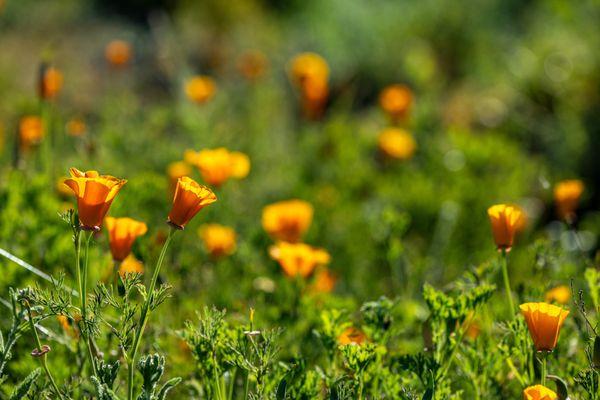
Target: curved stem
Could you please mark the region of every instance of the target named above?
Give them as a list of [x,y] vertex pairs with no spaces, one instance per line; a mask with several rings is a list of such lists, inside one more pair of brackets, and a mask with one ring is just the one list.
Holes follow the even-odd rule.
[[163,246],[155,267],[148,291],[146,295],[146,298],[141,311],[140,318],[136,331],[128,363],[128,400],[133,400],[133,391],[134,365],[141,338],[145,329],[147,321],[148,321],[150,305],[158,276],[168,247],[175,229],[171,228]]
[[[47,353],[45,353],[40,356],[40,361],[45,372],[50,381],[52,386],[58,395],[61,400],[64,398],[57,385],[48,367],[47,362]],[[25,306],[28,314],[28,319],[30,327],[34,335],[38,351],[42,352],[42,345],[34,323],[30,308],[27,302]]]
[[502,271],[507,300],[510,308],[510,311],[513,321],[516,317],[515,310],[510,284],[507,267],[507,254],[505,249],[502,249]]

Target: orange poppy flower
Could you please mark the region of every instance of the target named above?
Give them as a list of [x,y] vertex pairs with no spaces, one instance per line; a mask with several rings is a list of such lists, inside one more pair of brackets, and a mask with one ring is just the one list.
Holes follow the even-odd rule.
[[34,146],[39,144],[45,136],[45,131],[42,119],[38,116],[29,115],[21,118],[19,124],[19,140],[21,148],[27,150]]
[[493,206],[488,209],[488,214],[491,224],[495,242],[499,250],[511,251],[510,250],[513,244],[515,234],[521,225],[522,212],[516,207],[504,204],[499,204]]
[[546,292],[546,296],[545,298],[546,302],[550,303],[552,302],[556,302],[560,304],[566,304],[569,302],[571,295],[571,291],[569,287],[565,285],[561,285],[554,288]]
[[127,181],[106,175],[101,175],[96,171],[91,171],[83,172],[71,167],[70,172],[71,177],[65,180],[65,184],[70,187],[77,197],[79,218],[82,229],[87,230],[99,230],[105,215],[108,211],[112,202],[122,187]]
[[67,123],[66,128],[67,134],[74,137],[78,137],[82,136],[86,133],[87,129],[87,127],[85,121],[79,118],[71,118]]
[[520,305],[520,309],[526,321],[533,341],[537,351],[551,351],[555,348],[559,335],[561,327],[569,313],[569,311],[547,303],[540,302],[538,303],[527,303]]
[[265,206],[262,213],[262,223],[263,227],[268,234],[275,239],[290,242],[296,242],[300,240],[311,224],[313,216],[313,208],[311,204],[302,200],[294,199],[275,203]]
[[57,319],[60,325],[64,331],[69,336],[73,338],[78,338],[79,334],[77,330],[75,330],[74,325],[69,319],[66,315],[57,315]]
[[142,262],[137,259],[130,253],[120,264],[118,272],[121,278],[125,278],[126,274],[137,273],[144,274],[144,266]]
[[582,181],[578,180],[566,180],[558,183],[554,189],[554,198],[556,205],[556,210],[559,217],[565,219],[572,218],[578,206],[580,198],[584,190],[584,185]]
[[40,73],[40,96],[44,99],[51,99],[57,96],[62,88],[63,84],[63,76],[61,72],[57,69],[53,67],[42,66]]
[[269,252],[270,256],[279,263],[286,275],[290,277],[300,276],[306,278],[311,275],[315,268],[320,265],[324,265],[330,263],[330,256],[325,250],[312,247],[303,243],[296,243],[280,242],[276,245],[270,247]]
[[206,102],[212,98],[215,94],[217,89],[215,81],[211,78],[207,76],[196,76],[186,81],[184,89],[187,96],[190,100],[198,104],[202,104]]
[[416,143],[411,134],[404,130],[399,128],[387,128],[380,133],[378,140],[378,145],[381,152],[391,158],[402,160],[410,159],[413,155],[416,149]]
[[366,335],[362,331],[358,329],[353,327],[349,327],[342,332],[338,337],[338,343],[341,345],[352,345],[350,344],[360,345],[366,341]]
[[167,169],[167,173],[169,178],[169,184],[173,194],[176,188],[178,179],[185,176],[189,176],[192,171],[191,167],[186,162],[182,161],[177,161],[170,164]]
[[252,50],[241,54],[237,61],[237,68],[241,75],[249,81],[253,81],[261,77],[265,72],[268,67],[268,61],[266,57],[262,52],[256,50]]
[[406,116],[409,111],[413,101],[413,95],[411,90],[407,86],[399,84],[395,84],[384,88],[380,94],[379,101],[381,108],[389,115],[392,120],[397,120]]
[[172,208],[168,217],[168,223],[172,226],[177,229],[183,230],[186,224],[204,207],[217,201],[216,195],[207,187],[199,184],[189,177],[183,177],[178,179],[177,185],[174,196]]
[[232,254],[236,249],[236,234],[233,228],[217,224],[206,224],[201,226],[198,232],[200,237],[204,243],[204,247],[209,254],[214,257],[219,257]]
[[531,386],[526,388],[523,392],[523,400],[554,400],[558,399],[558,395],[553,391],[546,387],[541,385]]
[[197,167],[202,175],[202,179],[210,185],[219,186],[230,178],[242,179],[247,176],[250,170],[250,160],[248,156],[240,152],[230,152],[225,147],[213,149],[205,149],[198,152],[191,150],[187,150],[184,155],[184,159],[189,163]]
[[311,286],[311,291],[315,293],[329,293],[333,291],[335,287],[337,281],[337,277],[333,274],[326,268],[321,268],[323,269],[318,270],[315,276],[313,284]]
[[134,242],[137,237],[144,235],[147,231],[147,226],[145,223],[129,218],[121,218],[105,217],[105,224],[108,231],[110,248],[114,260],[119,261],[123,261],[130,253]]
[[130,44],[126,41],[122,40],[113,40],[106,45],[105,52],[105,57],[109,64],[115,67],[123,67],[127,65],[130,61],[132,57],[132,48]]
[[300,91],[302,96],[302,104],[304,115],[309,118],[315,119],[321,116],[328,98],[329,92],[328,77],[329,79],[329,67],[325,59],[318,54],[307,52],[298,55],[292,59],[290,67],[290,78]]

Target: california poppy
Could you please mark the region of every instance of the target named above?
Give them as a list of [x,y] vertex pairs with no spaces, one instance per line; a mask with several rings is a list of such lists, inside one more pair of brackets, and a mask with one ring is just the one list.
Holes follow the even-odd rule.
[[236,234],[233,228],[217,224],[206,224],[201,226],[198,232],[200,237],[203,241],[204,247],[209,254],[214,257],[219,257],[232,254],[236,248]]
[[127,181],[107,175],[101,175],[96,171],[91,171],[83,172],[71,167],[70,172],[71,177],[65,180],[65,184],[70,187],[77,197],[79,218],[82,229],[87,230],[99,230],[105,215],[108,211],[112,202],[122,187]]
[[132,57],[132,48],[130,44],[126,41],[122,40],[113,40],[106,45],[105,52],[105,57],[108,62],[111,66],[120,68],[126,66],[130,61]]
[[110,248],[114,260],[119,261],[123,261],[130,253],[134,242],[137,237],[144,235],[147,231],[147,226],[145,223],[129,218],[121,218],[105,217],[105,223],[108,231]]
[[247,176],[250,170],[250,159],[246,154],[239,152],[231,152],[223,147],[213,149],[205,149],[198,152],[191,150],[187,150],[184,155],[185,160],[198,168],[203,180],[207,183],[214,186],[220,186],[226,181],[231,178],[241,179]]
[[172,226],[177,229],[183,230],[185,226],[201,209],[217,200],[216,195],[207,187],[199,184],[189,177],[183,177],[178,179],[177,185],[174,196],[172,208],[168,217],[168,223]]
[[391,158],[402,160],[410,159],[413,155],[416,149],[416,143],[412,135],[408,132],[399,128],[387,128],[380,133],[378,140],[378,145],[381,152]]
[[195,76],[190,79],[186,81],[184,89],[187,97],[192,101],[198,104],[202,104],[207,102],[209,100],[215,95],[217,87],[215,82],[211,77],[200,75],[202,76]]
[[411,90],[407,86],[399,84],[393,84],[383,89],[379,97],[379,102],[381,107],[390,117],[394,121],[404,117],[408,114],[413,101],[413,95]]
[[276,245],[270,247],[269,252],[270,256],[278,262],[286,275],[290,277],[300,276],[306,278],[311,275],[315,268],[319,265],[324,265],[330,263],[330,256],[325,250],[316,248],[303,243],[294,243],[280,242]]
[[191,174],[192,170],[189,164],[183,161],[177,161],[168,165],[167,172],[169,180],[169,184],[172,194],[175,191],[177,184],[178,179],[182,177],[187,176]]
[[121,278],[125,278],[126,274],[136,273],[143,274],[144,272],[144,266],[142,262],[135,258],[134,254],[130,254],[120,263],[118,273]]
[[548,388],[544,386],[540,385],[535,385],[526,388],[523,392],[523,400],[556,400],[558,397],[556,393]]
[[566,180],[558,183],[554,189],[554,198],[556,206],[556,210],[559,217],[565,219],[571,219],[574,215],[579,203],[580,198],[584,190],[584,185],[582,181],[578,180]]
[[529,331],[537,351],[551,351],[555,348],[559,335],[561,327],[569,313],[569,311],[557,306],[542,302],[537,303],[527,303],[520,305],[520,309],[528,325]]
[[358,329],[353,327],[349,327],[344,330],[338,337],[338,341],[340,345],[349,345],[353,344],[356,345],[360,345],[366,341],[366,335],[362,331]]
[[29,115],[21,118],[19,122],[19,144],[22,149],[27,150],[34,146],[39,144],[45,136],[45,131],[42,119],[38,116],[33,115]]
[[337,277],[326,268],[322,268],[317,271],[315,275],[314,280],[310,288],[312,292],[317,293],[329,293],[333,291],[335,287],[337,281]]
[[561,304],[566,304],[569,302],[571,295],[571,290],[567,285],[562,285],[553,288],[546,292],[545,300],[549,303],[554,302]]
[[306,52],[298,55],[291,60],[290,73],[290,77],[292,81],[299,90],[302,98],[302,104],[304,115],[308,118],[315,119],[321,116],[328,98],[329,92],[329,86],[328,82],[329,74],[329,67],[325,59],[316,53]]
[[521,225],[522,212],[516,207],[504,204],[499,204],[493,206],[488,209],[488,214],[491,224],[495,242],[499,250],[510,251],[514,241],[515,234]]
[[40,72],[40,82],[39,86],[40,96],[44,99],[51,99],[56,97],[62,88],[63,84],[63,76],[61,72],[57,69],[53,67],[47,67],[46,65],[42,65]]
[[268,61],[266,57],[262,52],[255,50],[250,50],[240,55],[237,61],[237,68],[241,75],[245,77],[248,80],[253,81],[261,77],[264,73],[268,66]]
[[313,216],[313,208],[311,204],[306,201],[295,199],[270,204],[264,208],[262,214],[262,225],[266,232],[275,239],[290,242],[296,242],[300,240],[311,224]]

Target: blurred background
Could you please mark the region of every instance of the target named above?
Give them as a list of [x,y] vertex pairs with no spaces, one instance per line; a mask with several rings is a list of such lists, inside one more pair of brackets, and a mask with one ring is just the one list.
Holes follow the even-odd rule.
[[[528,215],[527,223],[511,256],[517,287],[549,266],[542,261],[532,267],[530,244],[595,254],[600,226],[598,199],[600,135],[600,9],[598,0],[494,0],[445,2],[440,0],[309,0],[159,1],[0,0],[0,151],[0,246],[48,272],[69,271],[74,260],[69,229],[56,215],[74,203],[56,187],[71,166],[96,170],[130,180],[111,208],[111,216],[130,216],[148,223],[150,232],[133,250],[141,261],[150,260],[167,227],[163,224],[170,204],[168,165],[183,159],[184,150],[223,147],[248,154],[252,164],[248,177],[216,188],[220,201],[206,210],[175,243],[170,267],[165,273],[178,291],[196,296],[180,310],[190,315],[199,301],[237,309],[278,296],[256,284],[258,278],[281,279],[278,265],[268,257],[269,238],[260,226],[263,206],[296,197],[310,202],[316,211],[305,242],[327,249],[332,257],[330,268],[338,278],[335,291],[355,303],[381,295],[417,297],[425,280],[441,286],[495,255],[486,209],[497,202],[517,203]],[[40,174],[39,159],[19,150],[19,120],[24,116],[39,113],[38,80],[41,64],[59,69],[64,79],[60,94],[51,102],[54,143],[51,174]],[[293,58],[304,51],[319,54],[328,64],[327,96],[315,116],[302,113],[302,98],[290,74]],[[216,222],[236,228],[238,238],[237,252],[226,260],[210,260],[198,240],[197,229],[203,222]],[[585,184],[576,222],[577,234],[557,220],[552,191],[557,181],[578,178]],[[385,158],[377,144],[381,131],[396,124],[413,136],[417,148],[407,160]],[[404,84],[412,94],[410,113],[398,125],[380,106],[380,92],[391,84]],[[210,76],[216,88],[208,100],[194,101],[184,87],[196,75]],[[29,281],[29,274],[2,261],[1,292]],[[95,247],[98,278],[112,267],[104,233]],[[569,279],[577,267],[562,265],[555,277]],[[109,52],[109,44],[117,40],[128,45],[127,50]],[[171,307],[190,300],[176,295]],[[237,278],[241,287],[223,284]],[[80,136],[73,121],[83,123]]]

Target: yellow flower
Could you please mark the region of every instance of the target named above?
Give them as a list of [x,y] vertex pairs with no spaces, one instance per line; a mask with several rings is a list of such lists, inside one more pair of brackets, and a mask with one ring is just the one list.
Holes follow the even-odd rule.
[[262,215],[262,223],[263,227],[268,234],[275,239],[290,242],[295,242],[299,241],[311,225],[313,214],[313,208],[311,204],[302,200],[294,199],[275,203],[264,207]]
[[565,285],[561,285],[554,288],[550,290],[546,293],[546,299],[545,297],[546,302],[550,303],[552,302],[556,302],[560,304],[566,304],[569,302],[571,295],[571,291],[569,287]]
[[353,327],[349,327],[342,332],[338,337],[338,343],[341,345],[349,345],[351,344],[360,345],[366,341],[366,335],[362,331],[358,329]]
[[57,96],[61,89],[63,85],[63,76],[61,72],[57,69],[53,67],[47,67],[43,65],[40,71],[40,96],[44,99],[51,99]]
[[315,53],[309,52],[297,54],[292,60],[290,66],[290,75],[293,82],[300,88],[307,81],[327,81],[329,74],[329,66],[323,57]]
[[147,226],[145,223],[129,218],[121,218],[105,217],[105,223],[108,231],[110,248],[114,260],[118,261],[122,261],[131,253],[131,249],[137,237],[144,235],[147,231]]
[[582,181],[578,180],[567,180],[557,183],[554,189],[554,201],[555,199],[557,213],[560,218],[568,219],[573,217],[579,203],[580,198],[584,190],[584,185]]
[[126,41],[122,40],[113,40],[106,45],[105,52],[105,56],[110,65],[114,67],[123,67],[128,64],[132,57],[132,48],[130,44]]
[[138,260],[131,254],[126,257],[120,265],[118,272],[121,278],[125,278],[126,274],[134,273],[138,273],[143,274],[144,272],[144,266],[142,262]]
[[242,179],[247,176],[250,170],[250,159],[246,154],[239,152],[230,152],[225,147],[213,149],[205,149],[198,152],[191,150],[187,150],[184,155],[185,160],[198,168],[204,181],[213,186],[220,186],[230,178]]
[[538,303],[527,303],[520,305],[520,309],[526,321],[533,341],[537,351],[551,351],[555,348],[559,335],[561,327],[569,313],[569,311],[547,303],[540,302]]
[[504,204],[500,204],[492,206],[488,210],[488,214],[491,224],[495,242],[499,250],[503,250],[510,251],[513,244],[515,234],[521,225],[522,212],[516,207]]
[[212,98],[216,92],[216,85],[215,81],[211,78],[207,76],[195,76],[187,81],[186,80],[185,87],[185,92],[187,96],[190,100],[199,104],[203,104]]
[[45,131],[44,126],[42,120],[39,116],[28,115],[21,118],[19,124],[19,133],[20,145],[22,149],[27,150],[34,146],[39,144],[45,136]]
[[237,68],[241,75],[248,80],[253,81],[261,77],[265,72],[268,67],[268,61],[266,57],[262,52],[256,50],[252,50],[241,54],[237,61]]
[[59,315],[58,314],[57,319],[60,325],[67,335],[73,338],[78,338],[79,334],[77,330],[75,330],[74,325],[69,319],[66,315]]
[[285,274],[290,277],[300,276],[306,278],[311,275],[315,268],[319,265],[324,265],[330,263],[330,256],[325,250],[315,248],[303,243],[296,243],[280,242],[276,245],[270,247],[269,251],[270,255],[274,260],[278,261]]
[[526,388],[523,392],[523,400],[556,400],[558,397],[556,393],[548,388],[544,386],[540,385],[531,386]]
[[168,223],[177,229],[183,230],[186,224],[204,207],[217,201],[216,195],[207,187],[199,184],[189,177],[183,177],[178,179],[173,201],[173,205],[168,217]]
[[107,175],[101,175],[96,171],[91,171],[83,172],[71,167],[70,171],[71,177],[65,180],[65,184],[70,187],[77,197],[79,218],[82,229],[89,230],[99,230],[105,215],[108,211],[112,202],[122,187],[127,181]]
[[62,177],[57,180],[56,185],[56,189],[59,194],[64,197],[72,196],[74,194],[73,192],[68,185],[66,185],[65,181],[70,178],[66,177]]
[[404,117],[408,114],[413,101],[413,95],[411,90],[407,86],[399,84],[395,84],[387,87],[380,93],[379,102],[381,107],[390,117],[394,121]]
[[387,156],[395,159],[406,160],[412,157],[416,149],[416,143],[411,134],[404,130],[399,128],[387,128],[380,133],[378,140],[379,149]]
[[205,250],[214,257],[219,257],[232,254],[236,249],[236,234],[233,228],[216,224],[206,224],[201,226],[198,232],[200,237],[203,241]]
[[78,137],[82,136],[86,133],[87,129],[87,127],[85,121],[79,118],[73,118],[68,121],[66,126],[67,134],[74,137]]

